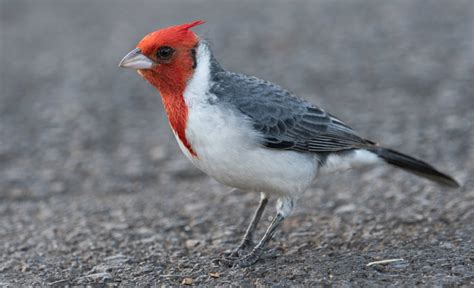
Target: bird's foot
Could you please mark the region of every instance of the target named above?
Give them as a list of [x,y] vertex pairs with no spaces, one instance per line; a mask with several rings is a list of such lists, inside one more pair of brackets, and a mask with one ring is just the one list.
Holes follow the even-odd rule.
[[237,263],[242,268],[251,266],[257,262],[262,259],[273,258],[275,258],[281,255],[282,250],[281,248],[265,249],[258,247],[254,249],[248,254],[238,260]]
[[253,240],[249,239],[246,239],[242,241],[239,246],[232,251],[232,252],[227,255],[226,256],[230,258],[237,258],[241,256],[241,252],[246,252],[251,251],[256,244]]
[[[261,248],[257,248],[252,250],[248,253],[244,255],[236,255],[228,254],[223,257],[216,259],[216,263],[218,263],[223,266],[229,267],[233,267],[238,266],[242,268],[251,266],[257,262],[261,259],[268,258],[275,258],[279,255],[281,251],[277,248],[269,250],[266,250]],[[243,252],[240,249],[239,252]],[[249,248],[245,249],[246,250]]]
[[250,253],[239,259],[236,263],[236,264],[242,268],[248,267],[253,265],[254,264],[261,258],[262,254],[262,250],[260,249],[255,249],[250,252]]
[[231,255],[233,254],[225,255],[219,259],[215,259],[217,263],[223,266],[229,267],[233,267],[238,266],[244,268],[244,267],[248,267],[256,263],[260,258],[261,257],[260,252],[255,252],[260,250],[252,250],[251,252],[243,256],[235,255],[236,256]]
[[239,245],[239,246],[232,250],[228,250],[212,261],[217,264],[225,266],[230,267],[234,266],[241,256],[242,257],[250,252],[249,251],[256,245],[253,240],[249,239],[244,239]]
[[231,267],[235,265],[241,257],[248,254],[251,249],[256,245],[254,241],[250,239],[244,239],[239,245],[239,246],[234,249],[233,250],[224,252],[222,256],[217,259],[215,259],[215,262],[220,264],[224,266]]

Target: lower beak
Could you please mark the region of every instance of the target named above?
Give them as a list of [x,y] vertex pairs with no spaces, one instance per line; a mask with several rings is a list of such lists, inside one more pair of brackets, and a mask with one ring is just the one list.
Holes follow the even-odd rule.
[[155,64],[151,59],[142,54],[140,49],[136,48],[128,53],[119,63],[119,67],[134,69],[151,69]]

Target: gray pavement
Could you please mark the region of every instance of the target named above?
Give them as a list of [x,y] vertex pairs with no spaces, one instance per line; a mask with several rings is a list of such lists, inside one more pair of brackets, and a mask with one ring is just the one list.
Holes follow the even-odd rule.
[[[100,1],[0,0],[0,286],[97,284],[102,285],[180,285],[184,283],[207,286],[308,286],[331,284],[339,287],[358,286],[474,286],[474,129],[474,2],[469,0],[437,1],[374,1],[234,1]],[[120,58],[151,30],[202,18],[208,23],[194,30],[209,40],[219,61],[228,69],[257,76],[278,83],[343,119],[366,137],[425,160],[456,177],[464,187],[451,191],[389,167],[370,168],[331,175],[320,179],[300,200],[293,216],[286,221],[270,246],[275,249],[276,257],[270,257],[250,268],[228,268],[214,264],[213,259],[237,244],[260,196],[229,189],[194,169],[181,154],[170,131],[158,93],[133,72],[117,68]],[[397,258],[405,260],[367,267],[368,262]],[[271,217],[274,209],[264,215]]]

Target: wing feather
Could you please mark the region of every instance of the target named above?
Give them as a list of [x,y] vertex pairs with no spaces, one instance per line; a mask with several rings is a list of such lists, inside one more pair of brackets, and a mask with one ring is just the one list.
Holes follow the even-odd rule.
[[355,131],[342,121],[322,109],[294,96],[289,92],[274,84],[257,78],[229,72],[223,70],[219,73],[216,73],[211,90],[223,103],[229,104],[248,117],[257,131],[262,135],[262,144],[270,148],[314,152],[336,152],[371,146],[373,143],[359,136]]

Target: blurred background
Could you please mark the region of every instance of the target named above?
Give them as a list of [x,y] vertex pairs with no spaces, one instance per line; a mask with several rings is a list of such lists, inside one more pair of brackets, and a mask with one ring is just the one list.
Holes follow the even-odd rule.
[[[288,249],[309,243],[309,252],[318,247],[332,250],[337,242],[348,250],[344,255],[355,255],[354,264],[371,258],[357,258],[361,249],[387,252],[384,234],[399,240],[388,245],[399,252],[418,237],[436,246],[444,230],[451,226],[450,235],[461,235],[449,245],[464,264],[454,263],[461,271],[450,278],[455,285],[472,279],[472,254],[474,143],[474,2],[470,0],[436,1],[411,0],[309,1],[147,1],[0,0],[0,263],[0,282],[32,284],[110,282],[117,281],[118,270],[101,270],[111,256],[124,255],[125,275],[137,274],[135,281],[164,281],[176,285],[181,279],[158,278],[174,269],[186,269],[177,264],[191,257],[195,263],[207,263],[208,258],[236,244],[259,196],[239,192],[225,193],[230,189],[213,181],[191,166],[179,151],[168,125],[159,94],[133,71],[117,68],[118,62],[146,34],[156,29],[200,19],[208,23],[193,30],[210,42],[217,58],[229,70],[253,75],[275,82],[343,119],[368,138],[426,160],[457,178],[464,185],[460,191],[449,191],[407,174],[387,168],[377,168],[325,177],[307,192],[293,218],[286,225],[277,246],[289,242]],[[316,274],[286,283],[271,276],[262,277],[263,284],[306,283],[310,280],[349,281],[341,270],[340,278],[327,278],[327,272],[335,270],[319,262]],[[299,261],[317,261],[310,257],[302,260],[301,250],[283,250],[279,268]],[[199,269],[188,273],[199,284],[226,284],[195,275]],[[430,273],[433,283],[452,274],[448,269]],[[218,281],[243,279],[240,269],[227,274]],[[298,226],[304,232],[319,227],[315,234],[291,237]],[[337,269],[355,270],[345,258]],[[343,246],[354,241],[368,249]],[[413,263],[402,271],[422,269]],[[122,275],[120,281],[133,281]]]

